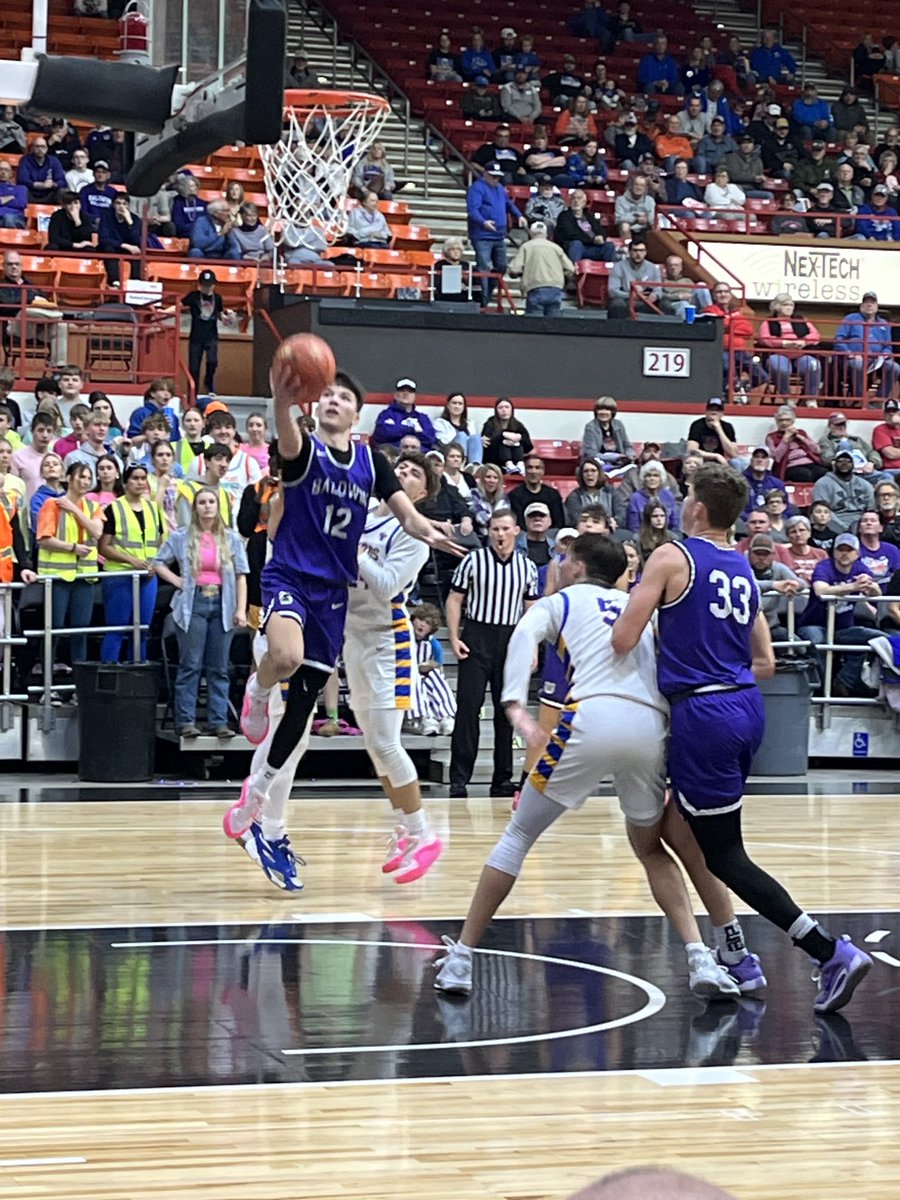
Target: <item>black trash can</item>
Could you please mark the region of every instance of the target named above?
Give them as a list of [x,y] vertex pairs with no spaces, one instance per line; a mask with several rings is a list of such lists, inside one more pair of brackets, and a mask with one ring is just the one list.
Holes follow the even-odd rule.
[[764,697],[766,722],[764,738],[751,764],[751,774],[765,776],[806,774],[808,764],[809,725],[811,705],[808,661],[802,658],[784,658],[777,660],[775,675],[770,679],[761,681],[758,686]]
[[159,690],[160,671],[157,663],[124,664],[88,662],[75,665],[75,681],[78,700],[79,754],[79,780],[96,782],[138,782],[150,780],[153,775],[156,732],[156,708]]

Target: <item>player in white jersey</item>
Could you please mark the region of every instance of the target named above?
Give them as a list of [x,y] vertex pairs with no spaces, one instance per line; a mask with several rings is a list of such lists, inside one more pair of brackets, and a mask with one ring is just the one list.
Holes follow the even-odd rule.
[[[366,749],[393,809],[394,828],[382,870],[400,884],[420,879],[441,854],[442,843],[430,830],[422,804],[417,769],[400,741],[404,715],[418,712],[418,673],[411,622],[407,607],[408,595],[429,554],[429,547],[405,532],[385,501],[370,509],[359,545],[359,579],[349,592],[343,656],[355,717],[364,734]],[[433,497],[439,484],[430,461],[417,452],[404,452],[395,465],[395,475],[413,504]]]
[[[603,775],[612,775],[633,848],[647,871],[653,894],[685,943],[692,991],[701,996],[739,998],[740,988],[703,943],[679,866],[661,843],[665,821],[665,772],[668,705],[656,686],[656,660],[653,635],[649,627],[628,656],[617,656],[611,649],[612,626],[627,603],[627,593],[616,586],[628,568],[623,546],[602,535],[583,535],[573,542],[559,572],[563,590],[534,604],[515,629],[508,647],[502,700],[511,721],[530,743],[545,736],[526,709],[529,680],[538,647],[544,639],[556,645],[571,684],[556,727],[525,784],[518,809],[485,865],[458,942],[445,938],[449,954],[435,964],[440,968],[435,984],[436,989],[468,994],[472,987],[472,953],[493,916],[514,885],[525,858],[537,839],[568,809],[579,809]],[[723,917],[733,913],[727,891],[706,869],[696,845],[686,847],[683,858],[705,901]]]

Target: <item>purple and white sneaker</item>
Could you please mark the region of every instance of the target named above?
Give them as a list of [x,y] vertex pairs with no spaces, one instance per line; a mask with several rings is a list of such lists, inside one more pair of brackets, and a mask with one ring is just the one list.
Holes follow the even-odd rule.
[[728,964],[723,962],[721,956],[717,954],[718,961],[737,984],[742,994],[746,995],[767,988],[767,981],[757,955],[748,952],[738,964]]
[[820,988],[814,1003],[814,1011],[821,1014],[834,1012],[847,1005],[856,988],[872,967],[873,961],[866,953],[853,944],[848,935],[844,934],[837,940],[834,954],[830,959],[819,965],[813,975],[813,979],[819,983]]

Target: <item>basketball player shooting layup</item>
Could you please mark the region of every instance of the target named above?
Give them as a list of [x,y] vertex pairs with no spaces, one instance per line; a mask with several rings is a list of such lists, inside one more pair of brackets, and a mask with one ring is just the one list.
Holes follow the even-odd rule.
[[[268,649],[248,682],[241,715],[241,730],[254,746],[264,741],[268,730],[268,702],[271,689],[282,680],[291,679],[284,715],[273,737],[264,768],[245,779],[239,801],[226,813],[223,824],[227,836],[238,839],[250,831],[267,874],[273,881],[296,887],[296,867],[285,829],[261,824],[269,789],[301,738],[312,716],[318,694],[334,667],[343,641],[349,588],[358,578],[358,549],[372,495],[385,502],[409,535],[457,556],[463,552],[439,534],[407,497],[386,459],[350,438],[364,400],[362,389],[345,373],[335,373],[333,355],[324,341],[306,334],[285,341],[276,354],[270,375],[278,443],[282,462],[283,513],[274,539],[271,559],[262,574],[263,624]],[[293,407],[316,402],[317,434],[300,431],[293,414]]]
[[[685,943],[692,992],[710,998],[737,998],[766,984],[757,957],[747,953],[725,889],[701,866],[693,876],[724,925],[720,932],[742,947],[733,966],[720,964],[703,943],[680,870],[660,842],[668,815],[664,813],[667,706],[655,684],[656,668],[652,631],[647,627],[630,653],[619,657],[610,646],[613,625],[627,603],[627,593],[617,587],[628,567],[624,547],[607,537],[589,533],[574,540],[559,570],[563,591],[536,601],[516,627],[508,648],[502,698],[509,719],[532,745],[539,744],[544,750],[525,784],[518,808],[484,868],[458,942],[445,938],[449,954],[437,963],[436,989],[467,994],[472,990],[472,954],[494,914],[511,889],[534,842],[568,809],[577,809],[595,791],[598,778],[612,772],[632,844],[641,857],[656,898]],[[549,738],[526,710],[529,677],[538,646],[545,638],[555,645],[569,672],[568,696],[559,713],[559,724]],[[684,849],[685,861],[700,858],[696,845]]]
[[742,839],[741,804],[752,757],[762,741],[765,709],[755,680],[774,674],[774,657],[767,623],[759,608],[759,592],[749,565],[731,542],[731,527],[747,504],[748,485],[741,475],[727,466],[709,463],[694,473],[681,518],[688,539],[659,547],[653,552],[623,614],[614,622],[612,645],[625,662],[642,640],[657,608],[659,645],[658,684],[671,705],[669,772],[679,807],[695,835],[711,871],[752,908],[788,934],[817,964],[820,989],[813,1005],[818,1013],[834,1012],[845,1005],[873,962],[845,936],[836,940],[815,919],[799,908],[783,886],[749,858]]

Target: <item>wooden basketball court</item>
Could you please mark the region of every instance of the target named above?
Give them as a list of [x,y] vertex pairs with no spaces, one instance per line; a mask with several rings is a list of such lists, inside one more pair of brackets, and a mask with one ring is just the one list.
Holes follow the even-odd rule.
[[430,818],[447,842],[443,858],[421,882],[400,888],[380,873],[388,808],[374,795],[332,796],[305,787],[290,809],[292,838],[307,862],[301,895],[279,894],[219,829],[226,789],[93,791],[8,788],[0,812],[0,902],[2,906],[0,1037],[0,1195],[105,1200],[203,1195],[211,1200],[337,1200],[345,1197],[558,1200],[607,1172],[650,1160],[697,1172],[747,1200],[845,1200],[851,1189],[866,1200],[894,1200],[900,1168],[900,1035],[894,1028],[900,964],[896,903],[900,821],[891,780],[861,788],[833,779],[792,794],[751,795],[747,803],[747,845],[813,911],[877,952],[876,968],[842,1016],[814,1019],[807,960],[757,920],[744,925],[771,981],[766,1000],[707,1008],[687,993],[682,953],[655,909],[626,842],[615,799],[603,796],[560,822],[536,848],[479,961],[475,996],[459,1003],[434,994],[431,982],[440,933],[456,932],[479,869],[507,819],[505,800],[427,801]]

